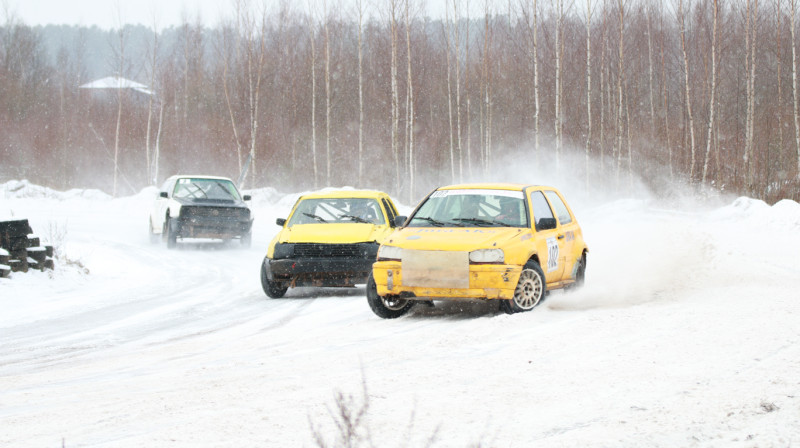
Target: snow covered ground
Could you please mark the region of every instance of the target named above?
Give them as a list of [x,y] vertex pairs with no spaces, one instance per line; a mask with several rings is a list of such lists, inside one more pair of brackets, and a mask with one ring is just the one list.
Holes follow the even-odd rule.
[[146,216],[157,190],[148,188],[136,196],[114,199],[98,191],[75,190],[61,193],[16,181],[0,184],[0,218],[28,218],[37,235],[57,246],[62,255],[54,272],[13,273],[11,279],[0,279],[0,447],[316,446],[315,431],[327,446],[337,445],[337,395],[354,411],[366,404],[365,419],[357,428],[361,446],[399,447],[658,446],[780,447],[800,445],[800,204],[785,200],[772,206],[744,197],[712,206],[668,205],[644,198],[572,202],[590,248],[586,287],[576,292],[555,292],[534,312],[505,316],[493,303],[437,303],[435,308],[420,307],[398,320],[381,320],[370,311],[362,289],[296,289],[280,300],[267,299],[259,285],[259,266],[269,240],[278,231],[274,218],[286,216],[297,195],[284,195],[270,189],[251,191],[256,221],[252,250],[206,242],[179,243],[177,251],[148,243]]

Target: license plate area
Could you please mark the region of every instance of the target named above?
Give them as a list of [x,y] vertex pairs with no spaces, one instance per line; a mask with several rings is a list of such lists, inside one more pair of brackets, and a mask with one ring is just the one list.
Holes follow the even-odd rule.
[[441,251],[405,250],[402,256],[402,281],[404,286],[421,287],[448,288],[469,288],[469,252],[457,251]]

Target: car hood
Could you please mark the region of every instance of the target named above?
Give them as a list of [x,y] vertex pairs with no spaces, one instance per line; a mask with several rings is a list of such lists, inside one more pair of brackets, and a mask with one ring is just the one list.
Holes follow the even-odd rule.
[[283,229],[278,242],[285,243],[321,243],[342,244],[363,242],[380,241],[392,230],[389,227],[363,223],[329,223],[325,224],[302,224],[296,225]]
[[222,200],[202,199],[180,198],[171,198],[183,206],[196,206],[219,207],[246,208],[248,207],[244,201],[238,200]]
[[530,233],[529,229],[500,227],[495,228],[479,227],[440,227],[408,227],[397,230],[382,243],[407,249],[455,251],[469,251],[481,248],[497,247],[502,248],[505,243],[513,239],[525,237],[530,238]]

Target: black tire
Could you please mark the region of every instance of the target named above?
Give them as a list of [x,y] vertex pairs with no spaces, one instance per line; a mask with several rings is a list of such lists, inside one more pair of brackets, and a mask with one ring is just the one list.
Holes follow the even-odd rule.
[[285,294],[289,287],[281,283],[272,281],[268,278],[266,270],[267,259],[265,258],[262,263],[261,272],[261,280],[262,288],[268,297],[275,299],[282,298]]
[[167,248],[172,249],[176,248],[177,244],[178,226],[178,222],[171,219],[167,219],[165,226],[167,235]]
[[578,261],[578,266],[576,272],[575,278],[575,282],[571,287],[576,289],[583,287],[585,282],[585,275],[587,263],[586,253],[584,252]]
[[544,273],[538,263],[530,261],[526,264],[521,273],[513,298],[501,301],[501,309],[508,314],[530,311],[544,300],[546,293],[546,282]]
[[250,248],[252,244],[252,233],[253,232],[249,231],[247,233],[241,236],[240,241],[242,247],[245,248]]
[[367,281],[366,290],[368,303],[373,312],[378,316],[385,319],[391,319],[399,317],[407,313],[414,305],[414,301],[406,299],[399,299],[383,297],[378,295],[375,281],[371,272]]

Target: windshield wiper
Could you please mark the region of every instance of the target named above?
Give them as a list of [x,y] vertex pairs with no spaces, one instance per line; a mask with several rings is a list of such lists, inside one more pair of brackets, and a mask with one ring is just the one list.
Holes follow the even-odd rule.
[[418,219],[426,221],[435,226],[443,226],[446,224],[442,222],[429,217],[418,217],[416,216],[412,218],[412,222],[414,219]]
[[476,218],[454,218],[454,221],[465,222],[475,224],[481,226],[492,226],[495,224],[492,222],[487,220]]
[[361,223],[373,223],[370,221],[357,216],[351,215],[341,215],[342,218],[349,218],[354,221]]
[[316,220],[323,223],[327,223],[327,221],[323,218],[317,215],[310,213],[308,213],[304,212],[303,214]]

